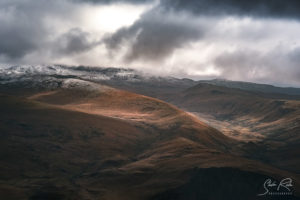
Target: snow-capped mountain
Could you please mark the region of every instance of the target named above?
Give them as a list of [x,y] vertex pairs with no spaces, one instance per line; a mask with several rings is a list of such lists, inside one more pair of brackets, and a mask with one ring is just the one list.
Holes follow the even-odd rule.
[[96,80],[94,81],[101,80],[107,80],[113,78],[128,78],[126,79],[132,78],[138,73],[131,69],[109,68],[84,67],[83,66],[75,67],[70,67],[59,65],[54,65],[48,66],[38,65],[34,66],[30,65],[21,65],[17,66],[0,66],[0,83],[14,82],[16,81],[25,80],[29,78],[32,79],[33,77],[37,78],[38,77],[54,77],[59,78],[75,77],[83,79]]
[[67,84],[77,82],[77,85],[82,84],[87,81],[98,82],[118,80],[137,81],[143,79],[141,75],[137,71],[130,69],[110,68],[86,67],[82,66],[72,67],[60,65],[34,65],[20,65],[16,66],[0,66],[0,84],[10,86],[21,86],[27,88],[49,88],[66,87]]
[[97,67],[77,66],[50,65],[20,65],[16,66],[0,66],[0,85],[19,87],[20,85],[24,88],[55,88],[62,87],[71,82],[73,83],[77,81],[77,85],[83,83],[82,81],[101,83],[112,86],[121,87],[125,86],[128,89],[144,86],[152,90],[152,87],[158,88],[159,87],[169,87],[177,89],[183,86],[185,88],[196,84],[196,82],[188,79],[180,79],[172,77],[160,77],[142,73],[142,72],[133,69],[119,68],[111,68]]

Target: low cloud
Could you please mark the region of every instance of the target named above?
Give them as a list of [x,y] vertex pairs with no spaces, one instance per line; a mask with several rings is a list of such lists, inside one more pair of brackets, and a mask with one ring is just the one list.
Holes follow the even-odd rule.
[[267,52],[264,52],[246,49],[229,52],[224,52],[215,58],[214,63],[217,69],[221,71],[221,76],[229,79],[238,80],[247,80],[259,82],[267,82],[275,84],[280,83],[286,85],[296,85],[300,84],[300,69],[299,65],[300,49],[299,47],[291,50],[284,50],[277,48]]

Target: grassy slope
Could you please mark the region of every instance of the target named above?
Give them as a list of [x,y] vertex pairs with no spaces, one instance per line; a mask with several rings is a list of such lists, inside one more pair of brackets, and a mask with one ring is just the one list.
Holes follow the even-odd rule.
[[169,96],[166,100],[187,110],[198,114],[205,119],[207,116],[202,116],[203,113],[213,117],[207,120],[211,122],[211,125],[217,127],[229,136],[243,140],[256,139],[263,140],[255,144],[250,143],[246,148],[248,152],[248,156],[258,159],[262,159],[279,167],[299,173],[300,169],[299,157],[300,153],[299,147],[300,143],[300,135],[298,134],[300,130],[300,101],[295,100],[273,99],[264,98],[253,93],[237,89],[233,89],[207,84],[200,84],[174,96]]
[[52,195],[54,199],[63,199],[67,197],[74,199],[96,199],[100,197],[104,199],[145,199],[171,188],[177,187],[187,182],[194,168],[231,167],[279,178],[292,175],[298,185],[298,176],[284,172],[257,162],[242,158],[232,153],[237,150],[235,141],[226,137],[216,130],[209,127],[190,115],[170,105],[159,100],[118,90],[110,90],[103,92],[89,92],[78,90],[59,90],[49,93],[37,94],[28,100],[9,96],[1,95],[0,113],[1,145],[1,169],[0,194],[5,195],[5,199],[21,199],[27,197],[38,198]]

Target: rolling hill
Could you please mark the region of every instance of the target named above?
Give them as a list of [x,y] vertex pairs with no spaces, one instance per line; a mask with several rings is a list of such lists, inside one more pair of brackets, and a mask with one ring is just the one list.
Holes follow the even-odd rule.
[[287,87],[278,87],[271,85],[266,84],[262,84],[247,82],[237,81],[233,81],[222,79],[216,79],[212,80],[203,80],[198,82],[201,83],[205,83],[218,86],[223,86],[223,87],[239,89],[249,91],[262,93],[260,94],[268,93],[266,94],[281,95],[279,94],[285,95],[289,95],[289,97],[297,95],[300,95],[300,90],[299,88]]
[[[298,199],[300,182],[299,169],[299,149],[298,124],[299,104],[297,100],[277,99],[263,97],[245,90],[201,83],[197,85],[194,81],[168,78],[150,78],[146,80],[140,76],[132,76],[134,80],[123,77],[124,82],[120,81],[119,71],[101,69],[110,79],[97,81],[96,70],[84,68],[71,68],[72,72],[67,70],[57,75],[57,68],[49,68],[50,74],[38,73],[32,69],[25,72],[26,76],[18,74],[18,79],[14,75],[1,82],[0,93],[0,146],[1,150],[0,169],[0,199],[105,199],[110,200],[169,199],[265,199],[270,197],[258,197],[257,194],[263,192],[263,183],[268,177],[277,181],[290,176],[293,180],[293,194],[287,199]],[[74,73],[80,70],[94,75],[92,80]]]
[[247,91],[202,83],[172,96],[168,96],[165,100],[186,110],[193,113],[205,122],[221,131],[228,136],[243,141],[255,141],[255,148],[251,147],[249,152],[249,156],[255,158],[262,159],[275,165],[299,173],[299,163],[298,158],[300,154],[299,148],[300,140],[299,134],[300,130],[300,102],[296,100],[266,98]]
[[[40,91],[25,97],[6,95],[1,95],[1,170],[0,195],[6,199],[138,199],[165,198],[177,187],[187,187],[183,184],[195,184],[192,178],[206,170],[216,171],[217,177],[221,180],[224,174],[241,173],[241,177],[253,177],[248,173],[256,175],[250,181],[259,192],[263,180],[268,177],[273,177],[279,179],[286,176],[296,177],[294,181],[298,184],[298,176],[272,167],[257,161],[250,160],[242,157],[237,142],[203,123],[193,116],[169,104],[157,99],[124,91],[93,83],[69,79],[64,87],[48,91]],[[246,190],[247,185],[243,185],[242,180],[235,177],[232,184],[242,185],[239,191]],[[204,179],[212,182],[210,187],[216,187],[219,183],[215,183],[208,176]],[[203,197],[209,197],[213,193],[205,193]],[[221,191],[227,191],[228,187],[221,187]],[[251,198],[251,194],[244,199]]]

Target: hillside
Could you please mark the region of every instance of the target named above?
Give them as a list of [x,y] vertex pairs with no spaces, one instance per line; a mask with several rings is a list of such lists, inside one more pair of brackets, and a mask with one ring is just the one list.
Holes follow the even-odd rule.
[[298,172],[300,171],[298,158],[300,154],[299,148],[300,138],[298,134],[300,130],[300,102],[296,100],[276,99],[269,99],[253,93],[238,89],[230,88],[203,83],[171,96],[165,97],[165,100],[186,110],[195,114],[202,120],[221,131],[228,136],[243,141],[253,141],[257,143],[250,147],[249,156],[264,160],[284,168]]
[[205,83],[218,86],[223,86],[223,87],[239,89],[247,91],[257,92],[263,94],[267,94],[270,96],[280,95],[281,94],[282,96],[285,95],[291,98],[300,98],[295,96],[300,94],[300,90],[299,88],[287,87],[277,87],[272,85],[264,84],[253,83],[249,82],[237,81],[233,81],[222,79],[215,79],[213,80],[203,80],[198,82],[201,83]]
[[[255,174],[255,178],[250,181],[260,191],[263,180],[269,176],[279,179],[290,175],[298,188],[298,175],[277,169],[259,162],[243,158],[236,141],[225,136],[218,131],[206,125],[193,116],[163,101],[97,84],[70,79],[67,84],[59,89],[39,92],[22,97],[1,95],[1,156],[1,170],[0,195],[6,199],[42,199],[46,198],[59,199],[116,199],[141,199],[162,198],[174,188],[181,187],[189,182],[194,175],[210,168],[217,171],[217,177],[223,181],[224,174],[241,173],[243,178],[249,177],[248,172]],[[233,179],[232,184],[240,185],[239,191],[245,191],[247,187],[240,179]],[[211,181],[211,188],[220,185],[208,177],[204,180]],[[254,194],[250,194],[244,199],[251,199]],[[222,186],[221,191],[225,192],[229,189]],[[203,194],[209,196],[213,193]]]
[[[106,68],[75,67],[71,68],[60,66],[50,67],[17,67],[1,72],[0,89],[0,115],[1,149],[0,198],[5,199],[120,199],[190,199],[257,199],[256,194],[263,191],[262,183],[268,178],[279,180],[286,177],[293,178],[293,193],[299,196],[299,138],[297,134],[299,129],[299,102],[294,100],[270,98],[250,91],[196,82],[188,79],[178,79],[170,77],[151,77],[136,73],[135,71]],[[288,199],[297,199],[293,195]]]

